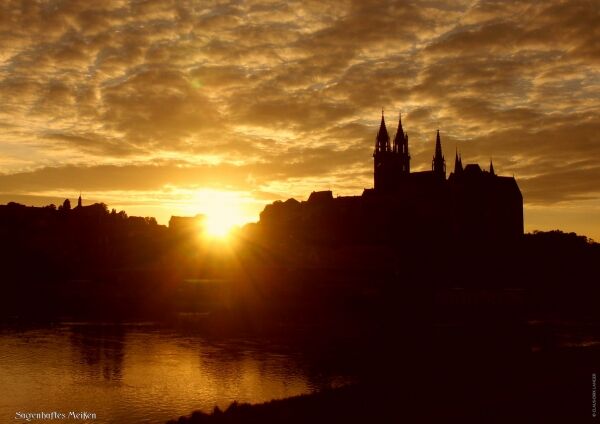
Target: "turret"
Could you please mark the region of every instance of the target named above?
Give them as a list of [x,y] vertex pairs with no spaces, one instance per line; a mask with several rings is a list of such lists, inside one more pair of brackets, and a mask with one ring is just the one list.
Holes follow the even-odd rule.
[[459,155],[457,150],[456,149],[455,162],[454,169],[454,173],[455,175],[459,175],[462,174],[463,169],[462,165],[462,161],[460,156]]

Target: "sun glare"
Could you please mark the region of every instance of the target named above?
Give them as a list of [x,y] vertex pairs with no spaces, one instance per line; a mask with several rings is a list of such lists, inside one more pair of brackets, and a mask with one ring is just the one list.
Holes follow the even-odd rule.
[[247,209],[248,200],[241,193],[213,190],[200,190],[195,193],[195,211],[204,216],[201,231],[202,237],[214,240],[226,240],[234,227],[240,226],[253,220]]
[[206,217],[205,226],[205,232],[208,237],[213,238],[217,238],[222,239],[227,237],[233,228],[236,224],[226,214],[211,214]]

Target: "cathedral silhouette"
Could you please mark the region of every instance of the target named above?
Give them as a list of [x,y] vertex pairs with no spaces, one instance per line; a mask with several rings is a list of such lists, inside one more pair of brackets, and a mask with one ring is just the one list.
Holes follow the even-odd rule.
[[446,162],[443,152],[439,129],[436,136],[435,148],[430,171],[410,172],[410,159],[408,136],[402,126],[401,116],[392,145],[386,126],[383,114],[375,140],[374,159],[374,188],[365,190],[363,196],[383,197],[397,213],[411,219],[415,223],[420,222],[419,216],[430,216],[429,224],[422,222],[423,225],[440,225],[439,233],[453,238],[470,239],[506,240],[520,237],[523,233],[523,198],[515,178],[496,175],[492,161],[488,170],[484,170],[477,164],[468,164],[463,168],[462,158],[456,151],[454,169],[447,179]]
[[434,247],[444,247],[448,244],[432,242],[454,242],[461,246],[478,246],[484,243],[503,243],[518,240],[523,234],[523,198],[515,178],[496,175],[492,162],[488,170],[484,170],[477,164],[463,165],[461,156],[456,152],[454,170],[448,177],[440,134],[438,129],[430,170],[414,172],[410,170],[411,161],[408,136],[403,130],[401,118],[392,144],[383,115],[375,140],[374,159],[374,186],[363,190],[362,196],[339,196],[334,198],[331,191],[312,192],[307,201],[299,202],[293,199],[268,205],[261,214],[260,223],[270,232],[289,239],[326,243],[384,243],[403,247],[415,242]]

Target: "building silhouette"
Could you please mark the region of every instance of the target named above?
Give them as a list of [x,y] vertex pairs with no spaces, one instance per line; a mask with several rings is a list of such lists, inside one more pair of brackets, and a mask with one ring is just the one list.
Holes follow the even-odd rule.
[[331,191],[313,192],[306,202],[298,202],[292,199],[267,206],[261,215],[261,223],[271,231],[292,239],[337,243],[368,242],[382,242],[404,247],[414,242],[442,248],[448,244],[438,242],[446,241],[458,243],[462,246],[476,246],[480,243],[500,243],[518,240],[523,234],[523,199],[515,178],[496,175],[492,161],[488,170],[484,170],[477,164],[463,164],[461,155],[456,151],[454,169],[448,177],[439,129],[436,134],[435,147],[431,164],[431,170],[411,172],[411,158],[409,150],[409,139],[399,118],[397,131],[392,143],[382,114],[381,122],[376,135],[373,155],[374,175],[374,186],[364,190],[361,196],[344,196],[334,197]]
[[[430,171],[410,172],[410,158],[407,134],[403,130],[401,118],[391,147],[383,113],[380,126],[376,136],[374,154],[374,189],[365,191],[363,195],[387,198],[391,208],[398,200],[410,204],[424,216],[430,216],[430,223],[422,222],[423,225],[447,226],[439,229],[439,233],[462,239],[486,239],[499,240],[518,237],[523,234],[523,201],[521,193],[514,177],[498,176],[495,171],[491,160],[489,170],[484,170],[477,164],[468,164],[463,168],[462,159],[457,150],[455,157],[454,171],[447,177],[446,165],[439,129],[436,135],[435,148]],[[405,218],[414,223],[420,222],[418,215],[409,214]],[[404,207],[395,211],[402,216]]]
[[206,224],[206,216],[199,214],[193,217],[183,216],[171,216],[168,225],[169,232],[173,235],[184,238],[195,237],[204,232]]

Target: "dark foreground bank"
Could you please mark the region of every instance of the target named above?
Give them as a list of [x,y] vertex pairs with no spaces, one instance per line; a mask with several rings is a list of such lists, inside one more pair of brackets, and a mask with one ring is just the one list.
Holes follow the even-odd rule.
[[391,423],[408,422],[465,423],[572,423],[594,421],[592,395],[594,374],[600,357],[600,349],[590,347],[533,353],[517,360],[510,358],[504,362],[502,357],[494,358],[500,363],[486,365],[483,361],[465,362],[455,358],[450,361],[443,359],[439,362],[429,356],[406,368],[402,379],[397,375],[341,388],[254,405],[233,403],[224,412],[217,408],[211,413],[196,411],[192,415],[169,421],[168,424],[229,423]]

